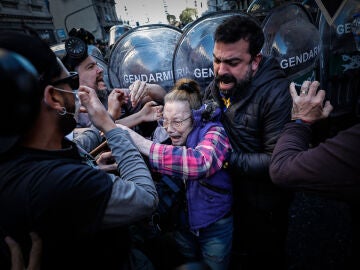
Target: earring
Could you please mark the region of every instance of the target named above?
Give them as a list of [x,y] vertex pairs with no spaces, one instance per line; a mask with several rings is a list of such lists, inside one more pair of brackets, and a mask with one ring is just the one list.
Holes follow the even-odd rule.
[[62,107],[61,111],[57,111],[59,115],[65,115],[67,112],[65,107]]

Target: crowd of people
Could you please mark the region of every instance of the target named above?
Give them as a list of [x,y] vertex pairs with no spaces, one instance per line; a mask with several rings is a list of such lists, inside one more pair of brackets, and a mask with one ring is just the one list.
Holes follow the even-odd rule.
[[[214,32],[213,65],[214,79],[202,94],[197,81],[186,78],[179,79],[168,93],[159,85],[136,80],[128,89],[115,88],[109,92],[102,69],[88,52],[68,51],[61,60],[38,37],[18,32],[5,31],[0,34],[0,82],[4,95],[0,105],[3,128],[0,135],[0,269],[7,269],[181,269],[214,270],[237,269],[326,269],[340,269],[308,265],[293,264],[289,248],[289,211],[296,191],[309,192],[349,204],[354,210],[348,223],[351,240],[346,248],[336,247],[331,252],[344,253],[345,261],[332,264],[348,270],[360,252],[357,210],[360,178],[360,124],[354,125],[316,146],[311,144],[312,125],[328,117],[333,110],[318,82],[304,81],[299,93],[275,59],[261,54],[265,38],[261,26],[249,17],[234,15],[223,21]],[[76,37],[76,30],[68,41]]]

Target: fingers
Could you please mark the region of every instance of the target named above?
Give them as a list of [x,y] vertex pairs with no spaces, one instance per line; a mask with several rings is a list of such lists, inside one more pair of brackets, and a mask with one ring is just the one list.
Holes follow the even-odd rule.
[[101,131],[106,132],[116,127],[108,112],[104,106],[100,101],[94,89],[84,86],[80,86],[78,94],[82,105],[86,108],[89,118],[93,125]]
[[137,92],[136,93],[135,98],[134,96],[135,101],[139,100],[144,96],[146,92],[146,88],[147,86],[146,82],[140,82],[140,84]]
[[78,90],[78,94],[81,104],[86,107],[86,105],[90,102],[91,98],[95,95],[96,96],[95,90],[92,89],[92,88],[82,85],[81,85]]
[[154,101],[150,101],[148,102],[143,106],[146,106],[153,107],[158,105],[158,103]]
[[325,99],[325,96],[326,94],[324,90],[319,90],[315,96],[314,98],[314,102],[315,102],[321,105],[321,108]]
[[107,151],[100,154],[99,158],[96,161],[96,162],[101,170],[108,172],[112,172],[117,171],[117,164],[115,160],[112,155],[111,151]]
[[290,93],[292,97],[293,101],[297,96],[298,98],[298,95],[296,89],[294,81],[293,83],[292,81],[289,87]]
[[111,151],[106,151],[108,152],[104,152],[100,154],[99,160],[103,160],[106,161],[110,159],[113,160],[113,157]]
[[306,96],[308,93],[310,85],[311,82],[309,81],[304,81],[302,85],[300,91],[300,95],[298,96]]
[[314,96],[325,97],[325,93],[323,90],[319,90],[317,93],[317,90],[320,85],[321,84],[317,81],[312,81],[314,82],[308,81],[304,81],[301,87],[299,95],[298,95],[296,90],[295,83],[293,82],[291,83],[289,88],[292,98],[294,99],[299,96],[301,97],[310,96]]
[[160,119],[161,117],[162,119],[163,113],[162,115],[163,107],[164,106],[160,105],[158,106],[153,107],[155,110],[153,116],[153,121],[156,121]]
[[8,236],[4,239],[10,249],[11,257],[12,270],[24,269],[24,262],[22,254],[20,247],[16,241],[11,238],[11,237]]
[[137,93],[140,83],[140,81],[136,80],[138,81],[136,81],[132,84],[129,86],[130,92],[130,100],[132,104],[134,103],[135,99],[136,91]]
[[96,161],[98,165],[108,165],[114,163],[115,161],[112,155],[111,151],[107,151],[105,152],[104,152],[100,154],[98,159]]
[[324,106],[323,109],[323,114],[324,118],[328,117],[332,110],[333,110],[333,106],[330,103],[330,101],[326,101]]
[[137,81],[134,82],[129,88],[131,92],[130,93],[130,99],[133,107],[135,107],[142,98],[146,95],[148,90],[147,87],[148,87],[146,82],[137,80]]
[[27,270],[39,270],[40,268],[41,263],[42,247],[42,241],[38,234],[34,232],[31,232],[30,234],[32,241],[32,247],[30,252],[30,256],[28,268]]
[[86,93],[90,94],[90,92],[94,91],[94,92],[96,95],[95,90],[93,90],[93,89],[89,87],[84,85],[80,85],[78,91],[80,93]]
[[311,81],[304,81],[301,87],[300,93],[301,94],[297,95],[294,82],[290,84],[290,92],[293,99],[292,119],[302,119],[308,121],[309,123],[313,123],[324,118],[328,117],[333,108],[328,100],[323,106],[326,95],[325,90],[318,90],[320,83],[317,81],[309,82]]
[[320,85],[321,84],[317,81],[314,81],[310,83],[308,87],[307,95],[315,96],[318,88]]
[[112,99],[121,101],[121,99],[125,97],[125,92],[121,89],[116,88],[112,90],[108,98],[110,100]]

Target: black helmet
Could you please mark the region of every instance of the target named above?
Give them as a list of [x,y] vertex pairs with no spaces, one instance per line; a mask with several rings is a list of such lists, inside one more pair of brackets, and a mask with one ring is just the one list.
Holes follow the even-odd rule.
[[16,53],[5,50],[0,48],[0,82],[2,93],[0,112],[2,127],[0,134],[0,153],[9,149],[16,141],[18,137],[22,134],[32,125],[38,114],[40,108],[39,99],[40,101],[39,81],[37,71],[31,63],[23,57]]
[[93,34],[86,30],[82,28],[72,28],[69,33],[69,38],[65,40],[65,49],[66,53],[62,60],[64,64],[69,71],[74,71],[76,66],[77,66],[88,57],[89,53],[88,52],[88,46],[94,47],[96,43],[95,42],[95,38]]
[[66,68],[70,71],[74,71],[76,66],[77,66],[82,62],[88,57],[88,48],[86,43],[81,39],[77,37],[72,37],[71,35],[65,42],[65,49],[66,53],[62,60],[62,61]]

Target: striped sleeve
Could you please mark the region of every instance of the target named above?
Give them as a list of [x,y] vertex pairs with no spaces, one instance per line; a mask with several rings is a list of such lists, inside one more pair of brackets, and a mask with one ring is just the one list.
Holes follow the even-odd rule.
[[209,177],[222,168],[224,162],[230,149],[230,143],[223,127],[211,127],[204,137],[194,149],[183,146],[176,146],[153,143],[151,147],[149,158],[151,166],[154,171],[168,175],[179,177],[183,179],[195,180],[205,177]]

